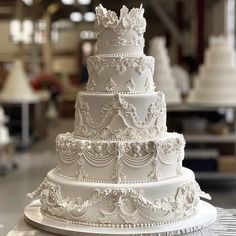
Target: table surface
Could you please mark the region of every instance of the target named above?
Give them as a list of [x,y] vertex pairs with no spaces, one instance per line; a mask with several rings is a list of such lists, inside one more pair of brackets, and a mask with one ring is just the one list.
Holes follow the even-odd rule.
[[[217,208],[218,218],[216,222],[210,226],[201,230],[194,232],[186,234],[183,235],[188,236],[236,236],[236,209],[227,209]],[[34,228],[25,222],[23,216],[14,227],[7,235],[8,236],[55,236],[55,234],[45,232]],[[79,233],[75,235],[82,236],[88,235],[92,236],[90,234]],[[159,235],[153,234],[149,236],[157,236]],[[148,234],[145,234],[145,236],[149,235]]]

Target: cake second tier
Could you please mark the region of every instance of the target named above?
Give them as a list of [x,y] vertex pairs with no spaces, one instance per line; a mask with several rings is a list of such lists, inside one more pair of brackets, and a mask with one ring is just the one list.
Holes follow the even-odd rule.
[[127,55],[97,55],[95,56],[90,56],[87,63],[88,65],[89,78],[87,86],[87,91],[113,92],[128,92],[137,93],[150,92],[154,91],[153,75],[154,71],[154,58],[149,56],[141,55],[137,56]]
[[182,174],[182,161],[184,158],[184,152],[185,140],[181,134],[173,133],[166,133],[157,138],[146,141],[96,141],[76,139],[71,133],[57,135],[56,143],[59,162],[55,171],[55,175],[62,176],[67,179],[72,179],[85,182],[124,183],[151,182],[160,181],[169,178],[175,177]]
[[111,94],[84,92],[79,92],[76,100],[75,125],[74,135],[79,138],[97,140],[136,140],[154,138],[160,134],[166,132],[166,106],[164,96],[164,94],[160,92],[156,92],[141,94],[131,94],[109,93]]

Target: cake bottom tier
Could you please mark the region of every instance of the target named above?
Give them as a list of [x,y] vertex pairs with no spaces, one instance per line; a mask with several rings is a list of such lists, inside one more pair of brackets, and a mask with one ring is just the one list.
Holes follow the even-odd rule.
[[194,173],[190,170],[184,168],[182,176],[157,182],[130,184],[112,184],[85,182],[80,182],[73,180],[69,180],[56,176],[51,170],[48,174],[44,181],[36,191],[28,195],[31,197],[39,196],[42,205],[41,208],[42,214],[54,219],[61,221],[68,221],[75,224],[98,227],[116,227],[120,228],[127,227],[151,227],[157,225],[180,221],[192,216],[197,213],[200,196],[209,198],[209,195],[202,192],[198,184],[196,183]]

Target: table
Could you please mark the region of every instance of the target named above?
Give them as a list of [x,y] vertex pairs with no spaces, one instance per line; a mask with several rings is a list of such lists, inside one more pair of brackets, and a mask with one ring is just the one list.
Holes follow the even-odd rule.
[[[235,236],[236,234],[236,209],[227,209],[217,208],[218,218],[217,222],[214,223],[214,224],[207,228],[192,233],[186,234],[184,235],[187,236]],[[19,221],[14,227],[8,234],[7,236],[52,236],[56,234],[54,234],[49,233],[36,229],[29,225],[25,222],[23,216]],[[91,234],[87,234],[81,233],[82,234],[77,234],[74,236],[78,235],[85,236],[85,235],[89,235],[91,236]],[[151,234],[150,236],[163,236],[161,235]],[[170,236],[172,235],[167,235]]]

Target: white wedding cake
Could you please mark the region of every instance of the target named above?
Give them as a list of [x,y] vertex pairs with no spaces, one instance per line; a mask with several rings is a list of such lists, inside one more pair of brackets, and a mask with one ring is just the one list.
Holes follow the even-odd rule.
[[38,100],[39,100],[39,98],[34,92],[29,83],[29,80],[24,70],[22,61],[20,59],[16,59],[13,64],[12,68],[2,90],[0,92],[0,102],[9,103],[15,103],[34,102]]
[[165,44],[166,44],[165,38],[163,37],[154,37],[151,41],[150,43],[149,54],[155,58],[154,82],[157,89],[165,94],[166,102],[168,104],[176,103],[180,103],[181,101],[181,97],[180,92],[177,87],[174,79],[173,76],[170,64],[170,60],[168,54]]
[[143,16],[144,11],[142,7],[129,10],[123,5],[119,19],[113,11],[107,10],[100,5],[96,9],[96,24],[98,51],[98,55],[89,57],[88,61],[89,79],[87,91],[78,93],[75,108],[75,124],[73,133],[59,134],[56,140],[56,147],[58,154],[58,166],[49,172],[40,187],[28,196],[32,198],[39,197],[41,204],[41,215],[56,222],[66,222],[64,228],[71,224],[80,227],[107,229],[116,228],[147,229],[152,227],[181,221],[193,217],[198,211],[200,197],[210,198],[208,194],[203,193],[195,180],[194,173],[190,170],[182,167],[185,142],[183,135],[176,133],[168,133],[166,125],[166,106],[164,94],[160,92],[155,92],[153,83],[154,63],[154,58],[143,53],[144,41],[143,35],[146,27],[146,21]]
[[189,103],[207,104],[214,105],[236,105],[236,94],[235,90],[236,86],[236,63],[235,50],[233,45],[229,39],[225,37],[221,36],[215,37],[210,37],[209,47],[205,53],[205,59],[204,64],[200,68],[199,74],[196,79],[194,88],[190,94],[189,99]]

